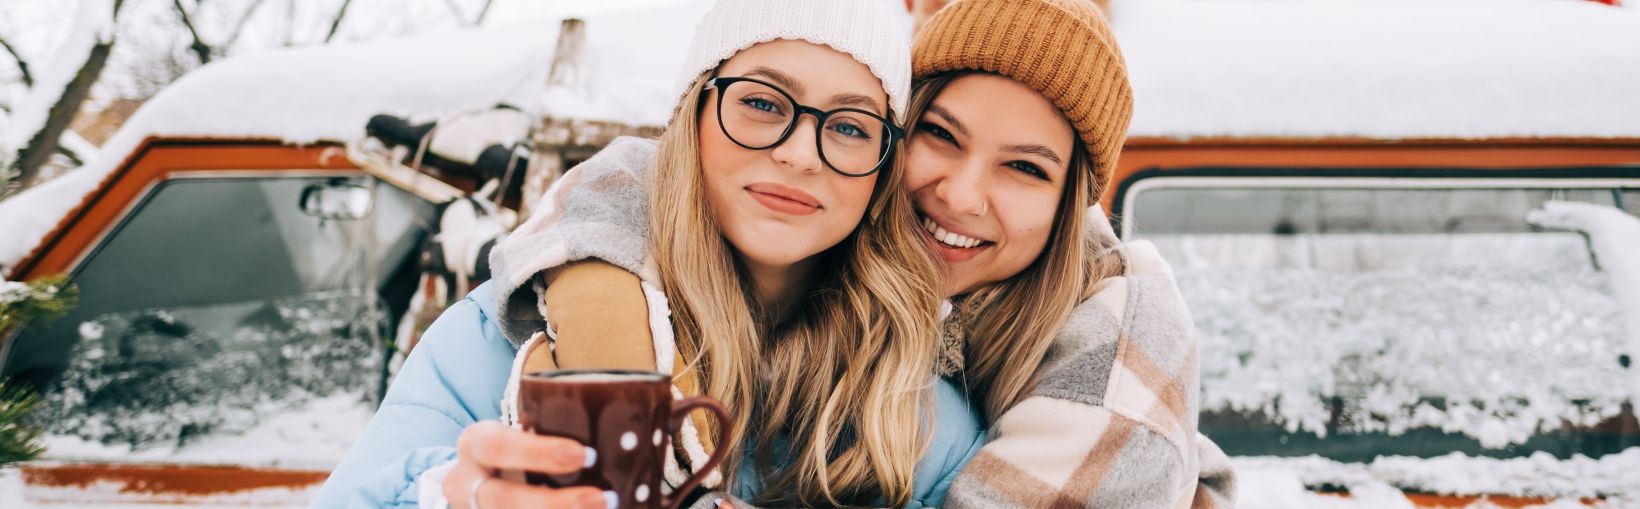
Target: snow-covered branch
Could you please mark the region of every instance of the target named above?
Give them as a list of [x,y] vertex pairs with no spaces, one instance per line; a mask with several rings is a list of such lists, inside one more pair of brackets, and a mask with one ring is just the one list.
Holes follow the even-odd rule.
[[173,4],[178,15],[181,21],[190,34],[193,41],[190,45],[190,49],[195,52],[202,65],[210,63],[212,51],[211,47],[205,43],[199,32],[195,26],[187,10],[183,5],[181,0],[173,0]]
[[21,78],[25,86],[33,86],[33,77],[29,69],[27,62],[19,52],[7,41],[5,37],[0,37],[0,47],[6,50],[12,57],[21,74]]
[[341,24],[345,17],[349,7],[352,4],[351,0],[344,0],[333,19],[324,41],[326,43],[330,43],[337,33]]
[[16,177],[22,188],[30,185],[44,165],[57,150],[59,140],[89,94],[92,86],[106,65],[114,43],[114,17],[123,0],[81,0],[78,14],[69,34],[47,65],[35,78],[35,83],[15,105],[6,130],[0,133],[0,166]]
[[59,140],[58,151],[72,160],[77,165],[83,164],[100,151],[99,147],[71,129],[64,132]]

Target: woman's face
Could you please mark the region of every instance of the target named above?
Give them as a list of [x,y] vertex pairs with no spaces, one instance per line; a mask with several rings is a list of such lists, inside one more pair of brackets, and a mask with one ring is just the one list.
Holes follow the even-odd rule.
[[[699,116],[700,154],[710,206],[725,235],[749,266],[782,270],[822,252],[844,240],[859,224],[871,198],[878,174],[862,177],[848,177],[831,170],[822,159],[816,141],[817,118],[801,114],[794,130],[779,145],[763,150],[747,149],[725,135],[718,113],[720,94],[729,99],[722,103],[724,121],[733,128],[740,123],[792,114],[793,108],[778,95],[753,84],[743,83],[709,91]],[[848,55],[824,46],[801,41],[779,40],[754,45],[724,62],[716,75],[721,78],[746,77],[771,84],[783,90],[799,104],[827,111],[839,108],[859,108],[887,118],[887,98],[880,82],[866,66]],[[846,122],[829,122],[823,136],[859,137],[862,133]]]
[[944,265],[947,295],[958,295],[1018,274],[1043,253],[1061,200],[1074,143],[1074,133],[1060,111],[1048,99],[1021,83],[997,75],[975,74],[952,80],[913,127],[906,153],[906,182],[928,243]]

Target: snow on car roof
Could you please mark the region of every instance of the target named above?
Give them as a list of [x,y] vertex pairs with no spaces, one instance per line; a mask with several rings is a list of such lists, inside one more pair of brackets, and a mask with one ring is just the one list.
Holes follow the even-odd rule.
[[[1520,0],[1336,0],[1324,2],[1277,0],[1112,0],[1111,21],[1129,67],[1137,104],[1130,134],[1139,137],[1351,137],[1385,139],[1454,138],[1640,138],[1640,47],[1640,8],[1621,8],[1580,1]],[[638,15],[625,11],[587,17],[587,67],[578,88],[548,91],[548,110],[561,116],[663,126],[673,106],[676,75],[695,23],[711,0],[685,0]]]
[[528,101],[540,96],[559,30],[555,19],[533,23],[435,34],[398,39],[260,53],[228,59],[189,73],[151,99],[81,168],[30,189],[0,203],[0,268],[18,263],[74,207],[148,137],[159,136],[198,138],[274,139],[296,144],[352,140],[363,136],[365,124],[373,114],[388,113],[421,118],[491,107],[502,102]]
[[[1275,0],[1112,0],[1111,21],[1129,68],[1137,102],[1130,135],[1138,137],[1263,137],[1411,139],[1430,138],[1640,138],[1640,53],[1640,8],[1622,8],[1582,1],[1518,0],[1337,0],[1322,2]],[[587,68],[577,89],[548,91],[548,110],[562,116],[662,126],[673,107],[676,74],[696,21],[710,4],[710,0],[685,0],[653,10],[660,16],[615,12],[587,17]]]

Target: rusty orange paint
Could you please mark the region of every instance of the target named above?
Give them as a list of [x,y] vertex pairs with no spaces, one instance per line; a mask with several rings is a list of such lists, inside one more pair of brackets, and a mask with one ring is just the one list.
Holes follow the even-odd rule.
[[118,221],[125,210],[153,185],[165,180],[200,172],[250,172],[300,169],[340,175],[363,174],[348,161],[336,144],[294,146],[271,140],[214,140],[149,138],[131,153],[122,164],[109,173],[93,192],[61,220],[33,251],[13,268],[7,280],[24,281],[70,270],[72,264]]
[[[1467,496],[1406,493],[1405,497],[1417,507],[1430,508],[1466,508],[1483,501],[1492,506],[1508,508],[1517,508],[1541,506],[1560,501],[1556,499],[1539,497],[1518,497],[1489,495],[1483,496],[1465,495]],[[1603,499],[1593,498],[1581,498],[1576,501],[1582,505],[1591,506],[1601,503]],[[1342,498],[1351,498],[1350,493],[1323,493],[1324,495]]]
[[307,489],[325,481],[329,472],[316,471],[282,470],[224,466],[97,463],[40,466],[26,465],[20,469],[26,485],[62,488],[85,488],[105,483],[121,486],[120,493],[127,494],[172,496],[184,498],[272,488],[283,488],[297,490]]
[[1112,183],[1103,192],[1102,203],[1109,210],[1114,190],[1140,170],[1216,166],[1351,168],[1394,168],[1399,167],[1493,169],[1533,168],[1565,166],[1600,166],[1640,164],[1640,139],[1501,139],[1479,140],[1408,140],[1388,141],[1365,139],[1204,138],[1181,141],[1158,138],[1132,138],[1124,146]]

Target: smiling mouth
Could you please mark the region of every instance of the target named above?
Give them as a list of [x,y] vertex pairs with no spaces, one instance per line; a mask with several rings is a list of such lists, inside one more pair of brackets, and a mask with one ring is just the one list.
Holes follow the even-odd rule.
[[934,240],[945,247],[959,249],[965,249],[983,247],[993,244],[993,242],[966,236],[949,231],[942,227],[931,218],[919,214],[922,227]]

